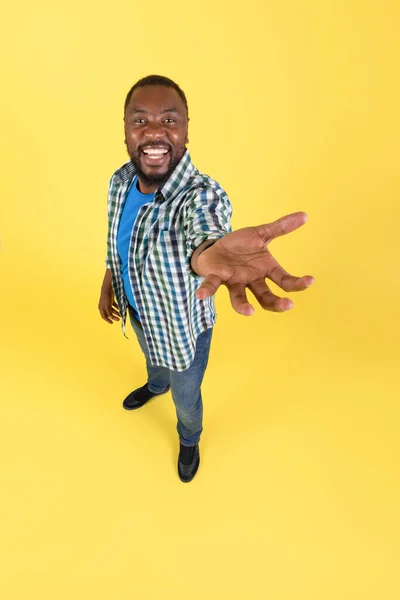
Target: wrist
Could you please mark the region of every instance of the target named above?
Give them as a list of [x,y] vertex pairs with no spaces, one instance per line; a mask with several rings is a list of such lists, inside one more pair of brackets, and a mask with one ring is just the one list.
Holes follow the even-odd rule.
[[191,267],[193,271],[197,274],[199,274],[198,269],[198,260],[201,254],[210,247],[218,241],[218,239],[208,239],[210,240],[205,240],[195,251],[192,256],[191,261]]
[[197,249],[198,251],[197,258],[207,249],[218,241],[219,240],[207,240]]

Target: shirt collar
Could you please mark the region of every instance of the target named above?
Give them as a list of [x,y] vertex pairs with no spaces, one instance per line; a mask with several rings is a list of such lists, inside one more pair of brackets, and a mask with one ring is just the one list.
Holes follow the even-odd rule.
[[[155,195],[156,198],[160,193],[164,199],[168,199],[179,194],[184,188],[195,171],[195,168],[191,160],[189,152],[186,148],[185,153],[168,180],[163,187],[156,190]],[[133,164],[129,161],[114,173],[114,178],[122,184],[132,180],[136,173]]]

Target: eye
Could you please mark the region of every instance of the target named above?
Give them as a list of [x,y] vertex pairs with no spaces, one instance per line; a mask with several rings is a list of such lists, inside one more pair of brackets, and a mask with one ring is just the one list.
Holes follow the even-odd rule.
[[143,118],[136,118],[135,120],[134,118],[134,123],[137,124],[141,124],[145,122],[145,119]]
[[177,121],[173,118],[168,118],[164,120],[166,121],[164,122],[169,123],[174,123]]

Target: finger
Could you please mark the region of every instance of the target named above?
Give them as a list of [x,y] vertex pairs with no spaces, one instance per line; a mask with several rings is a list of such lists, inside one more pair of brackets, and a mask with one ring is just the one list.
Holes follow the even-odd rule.
[[115,309],[112,308],[111,305],[105,304],[107,305],[102,304],[101,308],[99,305],[99,307],[100,313],[103,319],[110,323],[114,322],[119,320],[118,316],[114,315]]
[[249,303],[246,295],[245,284],[233,284],[228,286],[227,286],[229,291],[231,303],[235,311],[242,315],[249,316],[253,314],[254,310],[253,306]]
[[112,304],[111,309],[112,312],[119,316],[120,316],[120,313],[118,305],[115,300]]
[[112,310],[111,315],[110,319],[111,317],[114,321],[118,321],[120,317],[119,313],[113,309]]
[[296,277],[291,275],[284,269],[281,266],[272,256],[270,262],[270,266],[267,277],[282,289],[287,292],[293,292],[305,290],[314,283],[314,278],[311,276]]
[[100,314],[103,319],[107,322],[111,324],[113,324],[113,321],[109,319],[107,314],[105,310],[103,309],[99,309]]
[[272,240],[283,235],[285,235],[299,228],[307,221],[308,217],[306,213],[302,212],[297,212],[285,216],[271,223],[258,226],[256,226],[257,233],[262,239],[264,244],[268,244]]
[[282,298],[275,295],[268,287],[264,280],[258,280],[247,286],[248,287],[264,310],[275,312],[283,312],[291,309],[294,304],[289,298]]
[[213,295],[214,295],[221,284],[220,278],[215,275],[209,274],[205,279],[201,286],[200,286],[196,292],[196,297],[200,300],[204,299]]
[[119,320],[118,316],[114,314],[115,310],[110,306],[111,307],[107,307],[106,311],[107,317],[113,321],[117,321]]

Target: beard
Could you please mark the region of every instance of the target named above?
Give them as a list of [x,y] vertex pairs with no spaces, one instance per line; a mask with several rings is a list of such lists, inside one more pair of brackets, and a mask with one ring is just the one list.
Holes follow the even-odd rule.
[[[170,145],[168,148],[169,154],[169,163],[165,171],[157,173],[145,172],[142,168],[140,159],[142,151],[140,146],[136,151],[132,151],[127,147],[128,154],[138,177],[145,185],[151,186],[156,185],[160,188],[166,183],[181,160],[186,150],[185,146],[180,153],[174,153],[173,149]],[[160,144],[154,144],[155,148]],[[150,143],[145,145],[149,147]]]

